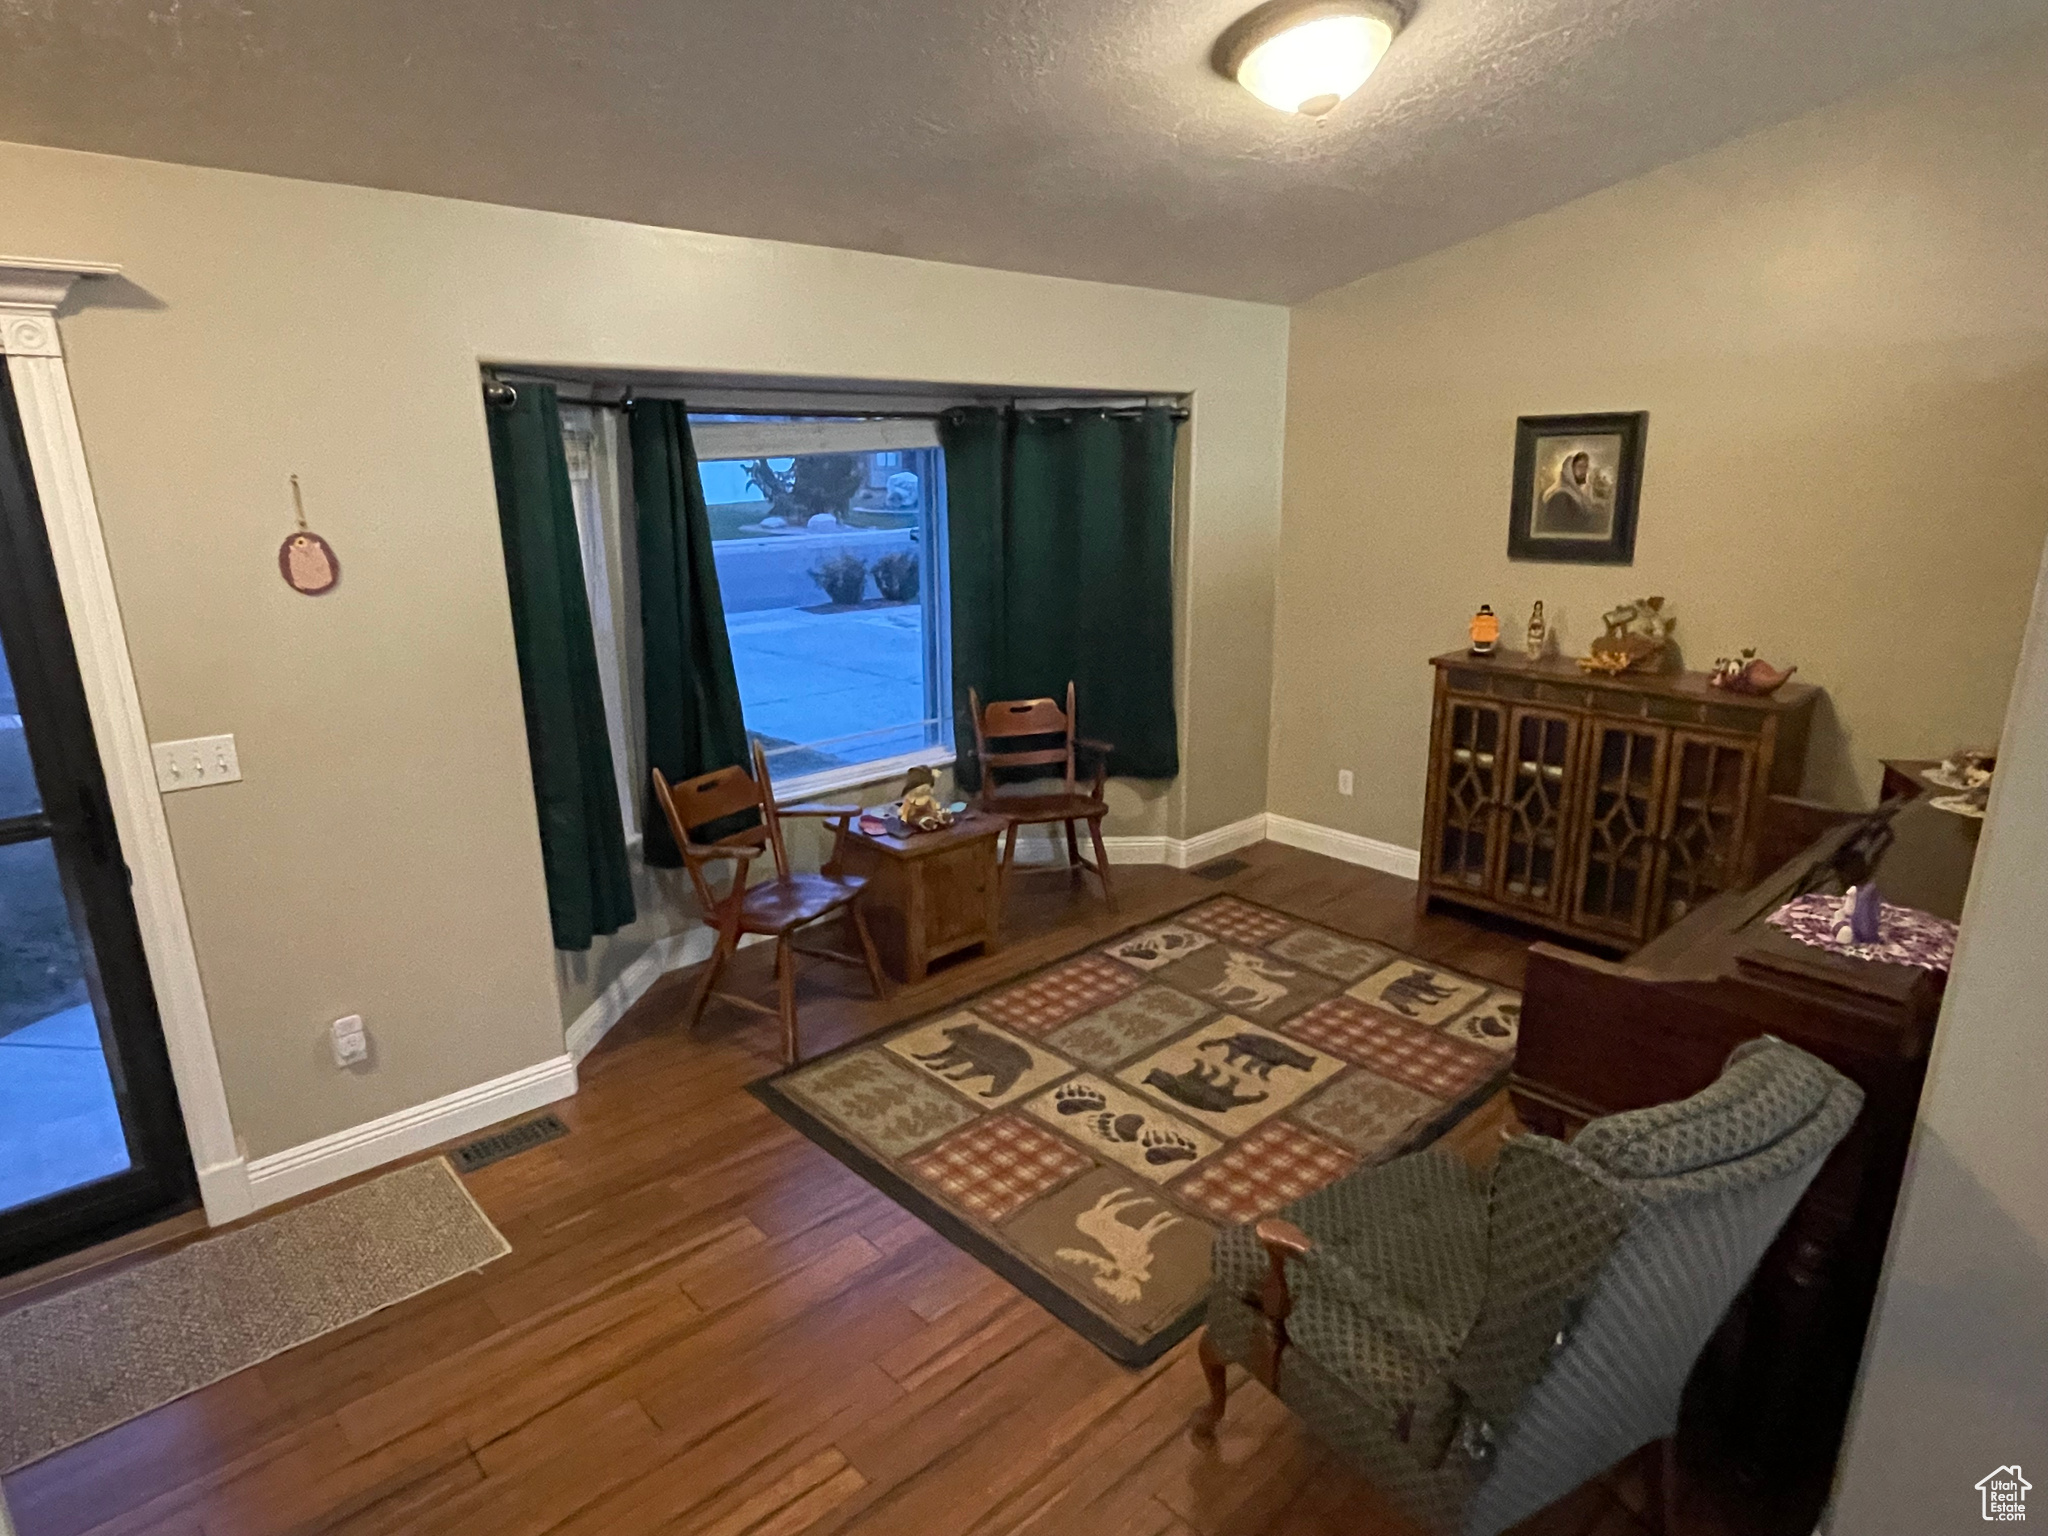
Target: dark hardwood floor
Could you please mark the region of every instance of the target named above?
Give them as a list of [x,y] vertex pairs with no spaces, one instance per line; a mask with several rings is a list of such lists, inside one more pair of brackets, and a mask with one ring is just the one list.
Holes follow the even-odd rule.
[[[1240,1381],[1214,1453],[1196,1451],[1182,1429],[1204,1392],[1190,1342],[1140,1372],[1120,1367],[785,1126],[743,1090],[776,1066],[774,1022],[716,1007],[693,1039],[677,1027],[694,973],[665,978],[584,1064],[582,1093],[559,1109],[572,1135],[478,1172],[468,1186],[514,1245],[510,1257],[9,1476],[4,1484],[21,1536],[163,1532],[178,1536],[425,1532],[440,1536],[553,1536],[1042,1533],[1048,1536],[1406,1536],[1410,1529],[1257,1385]],[[805,965],[800,982],[807,1051],[822,1051],[884,1024],[906,1019],[1154,915],[1224,889],[1512,986],[1521,981],[1523,940],[1443,915],[1417,920],[1408,882],[1266,843],[1243,853],[1249,867],[1220,883],[1161,868],[1118,869],[1119,917],[1056,872],[1021,874],[1012,886],[1008,946],[877,1004],[842,967]],[[1525,1527],[1526,1536],[1623,1536],[1642,1531],[1640,1481],[1625,1473],[1588,1487]],[[766,999],[773,987],[766,946],[741,953],[730,984]],[[1469,1144],[1498,1135],[1506,1110],[1500,1100],[1453,1133]],[[1729,1532],[1698,1488],[1689,1536]]]

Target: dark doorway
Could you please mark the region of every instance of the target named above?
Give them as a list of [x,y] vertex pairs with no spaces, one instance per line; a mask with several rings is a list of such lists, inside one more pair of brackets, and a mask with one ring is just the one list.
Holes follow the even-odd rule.
[[0,1275],[53,1258],[197,1205],[196,1185],[124,863],[10,379],[0,358]]

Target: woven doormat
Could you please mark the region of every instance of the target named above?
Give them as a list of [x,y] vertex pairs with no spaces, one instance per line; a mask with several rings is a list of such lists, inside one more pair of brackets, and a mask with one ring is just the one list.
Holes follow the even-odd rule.
[[1510,1070],[1520,995],[1232,896],[1194,906],[925,1018],[755,1083],[753,1091],[785,1120],[1122,1363],[1142,1366],[1189,1333],[1207,1301],[1210,1245],[1217,1227],[1254,1220],[1354,1170],[1425,1144],[1497,1089]]
[[0,1316],[0,1472],[11,1471],[504,1256],[511,1247],[469,1196],[444,1158],[403,1169]]

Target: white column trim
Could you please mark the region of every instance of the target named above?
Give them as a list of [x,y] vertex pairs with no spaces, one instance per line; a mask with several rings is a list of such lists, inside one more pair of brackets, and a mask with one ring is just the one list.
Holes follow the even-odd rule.
[[215,1225],[240,1218],[253,1208],[244,1159],[232,1124],[173,853],[63,357],[56,312],[78,279],[118,273],[111,264],[0,257],[0,352],[4,350],[125,861],[132,873],[132,894],[190,1147],[208,1219]]

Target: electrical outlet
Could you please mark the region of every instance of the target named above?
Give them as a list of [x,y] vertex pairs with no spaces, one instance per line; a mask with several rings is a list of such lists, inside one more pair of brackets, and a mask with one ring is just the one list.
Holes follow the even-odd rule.
[[331,1045],[336,1065],[344,1068],[366,1062],[369,1054],[369,1045],[363,1020],[358,1014],[335,1019],[330,1026]]
[[1338,770],[1337,775],[1337,788],[1340,795],[1349,796],[1354,795],[1355,783],[1353,770],[1347,768]]
[[160,792],[168,792],[239,781],[241,777],[234,736],[229,734],[177,741],[153,743],[152,750]]

